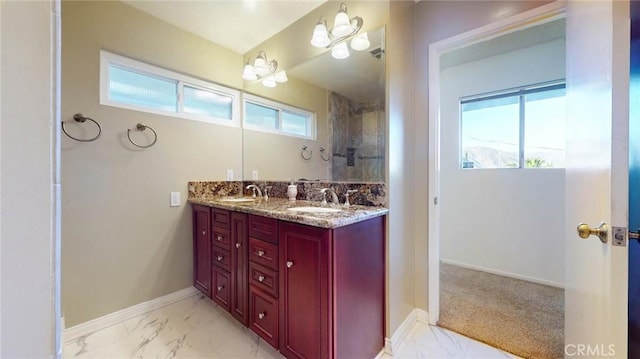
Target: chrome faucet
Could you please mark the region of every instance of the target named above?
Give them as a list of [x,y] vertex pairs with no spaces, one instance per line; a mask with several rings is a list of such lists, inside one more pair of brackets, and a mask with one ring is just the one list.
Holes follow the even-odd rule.
[[253,196],[251,197],[262,197],[262,193],[260,189],[257,185],[253,184],[246,186],[246,189],[248,189],[252,188],[253,190]]
[[332,197],[332,203],[335,204],[339,204],[338,196],[337,195],[334,189],[330,188],[323,188],[319,191],[321,192],[323,197],[322,204],[322,205],[326,205],[327,204],[326,197],[326,192],[328,191],[331,193]]
[[266,186],[264,190],[264,196],[263,198],[266,202],[269,198],[268,197],[268,192],[270,188],[271,190],[272,186]]
[[359,191],[357,190],[347,190],[347,193],[345,195],[345,201],[344,206],[349,208],[350,204],[349,198],[350,194],[356,193]]

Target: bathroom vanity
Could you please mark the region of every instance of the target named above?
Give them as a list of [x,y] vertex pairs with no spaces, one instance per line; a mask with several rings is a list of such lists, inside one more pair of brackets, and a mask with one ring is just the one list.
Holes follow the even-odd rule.
[[319,202],[299,201],[291,202],[276,197],[265,201],[232,202],[221,200],[201,200],[191,199],[193,214],[194,286],[288,358],[374,358],[384,347],[385,260],[385,208],[360,206],[338,207],[340,211],[336,213],[292,211],[290,207],[319,207]]

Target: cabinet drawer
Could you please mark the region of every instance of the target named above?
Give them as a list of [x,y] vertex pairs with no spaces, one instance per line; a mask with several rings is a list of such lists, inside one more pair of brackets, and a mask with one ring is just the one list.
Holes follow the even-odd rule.
[[267,293],[276,298],[278,297],[278,273],[272,270],[255,263],[251,262],[249,265],[249,283],[253,285]]
[[224,229],[230,229],[230,213],[229,211],[216,208],[212,208],[212,222],[213,226],[215,226],[220,227]]
[[250,215],[248,223],[249,223],[248,233],[250,237],[270,242],[276,244],[278,243],[278,222],[276,219],[252,215]]
[[279,270],[278,269],[278,246],[264,241],[253,238],[249,238],[249,260],[262,265],[275,271]]
[[213,281],[212,292],[212,299],[224,309],[230,312],[230,277],[229,272],[213,265],[212,276]]
[[218,228],[220,227],[213,227],[213,231],[212,244],[217,246],[228,251],[232,250],[231,249],[231,238],[230,231],[226,229]]
[[279,345],[278,340],[278,300],[252,286],[250,286],[250,308],[249,327],[257,334],[261,337],[268,343],[277,349]]
[[214,246],[213,248],[212,246],[212,261],[214,265],[214,266],[218,266],[222,268],[227,271],[230,271],[230,261],[231,257],[229,253],[229,252]]

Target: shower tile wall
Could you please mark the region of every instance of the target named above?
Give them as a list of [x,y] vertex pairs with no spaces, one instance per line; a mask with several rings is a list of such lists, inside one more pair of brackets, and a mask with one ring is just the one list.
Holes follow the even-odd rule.
[[330,93],[329,99],[330,127],[333,145],[332,179],[339,181],[384,181],[384,154],[385,122],[384,105],[379,103],[358,103],[336,93]]

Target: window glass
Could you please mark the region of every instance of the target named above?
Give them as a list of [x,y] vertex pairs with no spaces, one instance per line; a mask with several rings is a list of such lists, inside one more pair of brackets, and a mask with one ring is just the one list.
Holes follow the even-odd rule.
[[301,136],[308,136],[308,117],[303,115],[290,112],[286,111],[282,111],[282,131],[284,132],[293,134]]
[[249,102],[245,102],[245,123],[251,125],[263,127],[271,129],[277,129],[278,119],[278,110],[268,107],[256,104]]
[[565,162],[565,88],[528,94],[525,97],[525,120],[524,153],[525,162],[524,167],[529,168],[565,168]]
[[166,69],[102,50],[100,50],[100,104],[167,116],[229,126],[240,127],[240,112],[239,91]]
[[109,68],[109,100],[122,103],[150,108],[165,111],[176,112],[177,106],[177,81],[169,80],[149,75],[112,65]]
[[223,119],[232,119],[232,108],[233,98],[229,96],[219,94],[215,92],[185,85],[184,88],[184,96],[183,111],[186,113],[207,115],[210,116]]
[[519,96],[511,96],[482,100],[477,100],[461,104],[461,144],[462,168],[508,168],[519,167],[519,127]]

